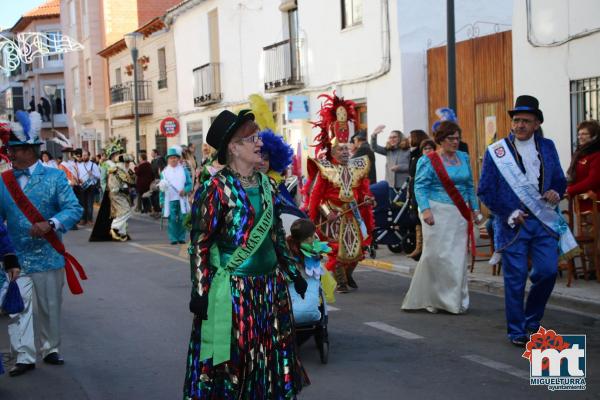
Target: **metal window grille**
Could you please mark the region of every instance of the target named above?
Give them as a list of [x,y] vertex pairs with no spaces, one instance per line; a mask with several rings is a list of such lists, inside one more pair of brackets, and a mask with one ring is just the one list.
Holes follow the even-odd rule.
[[570,95],[571,97],[571,142],[573,151],[577,145],[577,125],[582,121],[591,119],[600,120],[600,77],[589,78],[571,81]]

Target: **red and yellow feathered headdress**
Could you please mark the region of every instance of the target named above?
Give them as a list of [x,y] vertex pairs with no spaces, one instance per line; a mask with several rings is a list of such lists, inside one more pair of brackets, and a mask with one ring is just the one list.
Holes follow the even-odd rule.
[[[325,150],[327,158],[331,159],[331,147],[337,143],[348,143],[352,135],[356,119],[355,102],[338,97],[334,91],[332,95],[324,94],[319,95],[318,98],[324,98],[325,100],[322,104],[319,113],[319,120],[316,122],[312,122],[313,126],[320,129],[314,140],[317,155],[323,150]],[[344,109],[347,117],[345,122],[341,123],[338,119],[337,112],[340,107]]]

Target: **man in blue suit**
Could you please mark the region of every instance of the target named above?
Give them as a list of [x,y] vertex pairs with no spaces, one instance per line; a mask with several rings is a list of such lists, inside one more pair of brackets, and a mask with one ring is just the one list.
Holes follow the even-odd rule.
[[25,306],[23,313],[10,315],[9,334],[12,348],[17,352],[17,363],[9,372],[9,376],[18,376],[34,369],[37,353],[35,345],[32,312],[32,301],[34,296],[38,305],[36,320],[41,346],[41,354],[46,364],[61,365],[65,363],[59,352],[62,293],[65,276],[65,259],[45,240],[44,235],[54,229],[58,236],[67,231],[80,220],[83,210],[68,183],[65,173],[57,169],[45,168],[39,160],[40,146],[39,133],[41,126],[41,117],[35,111],[29,115],[19,110],[16,115],[17,123],[10,123],[3,126],[11,131],[8,146],[9,155],[14,169],[5,174],[13,174],[22,192],[46,220],[31,224],[11,196],[4,175],[0,181],[0,219],[7,222],[9,236],[14,246],[21,268],[18,283]]
[[[542,216],[554,215],[559,220],[554,209],[559,202],[566,189],[566,181],[554,143],[550,140],[543,138],[540,127],[543,122],[543,114],[535,97],[524,95],[517,98],[515,108],[509,111],[512,121],[512,130],[509,137],[491,145],[485,153],[482,175],[479,183],[478,196],[494,215],[494,237],[496,252],[501,254],[504,274],[505,303],[508,337],[514,345],[523,346],[527,343],[529,334],[538,330],[546,305],[554,286],[558,268],[559,247],[558,243],[559,235]],[[524,305],[525,286],[528,276],[528,262],[530,258],[532,263],[532,269],[529,277],[532,283],[527,300]]]

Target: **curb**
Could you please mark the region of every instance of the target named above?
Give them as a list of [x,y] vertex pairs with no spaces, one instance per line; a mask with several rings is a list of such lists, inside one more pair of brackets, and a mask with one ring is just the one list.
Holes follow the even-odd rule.
[[[553,292],[547,304],[564,309],[571,312],[576,312],[594,314],[596,316],[600,315],[600,302],[589,299],[565,295]],[[495,295],[504,298],[504,285],[500,282],[483,280],[478,277],[468,277],[469,289],[482,293]],[[388,262],[369,259],[366,259],[358,263],[364,266],[384,271],[393,272],[400,274],[407,277],[412,277],[414,269],[408,266],[398,265]],[[526,293],[529,293],[529,289],[526,289]]]

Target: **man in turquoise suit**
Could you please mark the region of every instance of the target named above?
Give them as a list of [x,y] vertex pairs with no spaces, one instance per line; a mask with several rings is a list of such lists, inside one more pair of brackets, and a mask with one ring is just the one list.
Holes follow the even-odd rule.
[[[61,365],[65,363],[59,352],[62,293],[65,277],[65,260],[43,236],[54,230],[59,237],[80,221],[83,210],[67,180],[65,173],[57,169],[45,168],[39,160],[41,142],[38,137],[41,127],[41,118],[37,112],[29,114],[18,110],[15,117],[18,122],[1,124],[0,129],[9,130],[10,136],[8,144],[9,156],[12,162],[13,170],[5,172],[0,180],[0,219],[7,222],[8,234],[14,246],[21,268],[18,283],[25,306],[23,313],[10,315],[9,332],[11,346],[17,353],[16,365],[8,372],[12,376],[21,375],[35,368],[36,352],[32,314],[32,301],[34,296],[38,305],[36,319],[37,329],[41,346],[41,352],[44,362],[54,365]],[[22,200],[17,204],[13,198],[19,192],[24,195],[43,217],[43,221],[32,224],[22,210]]]

